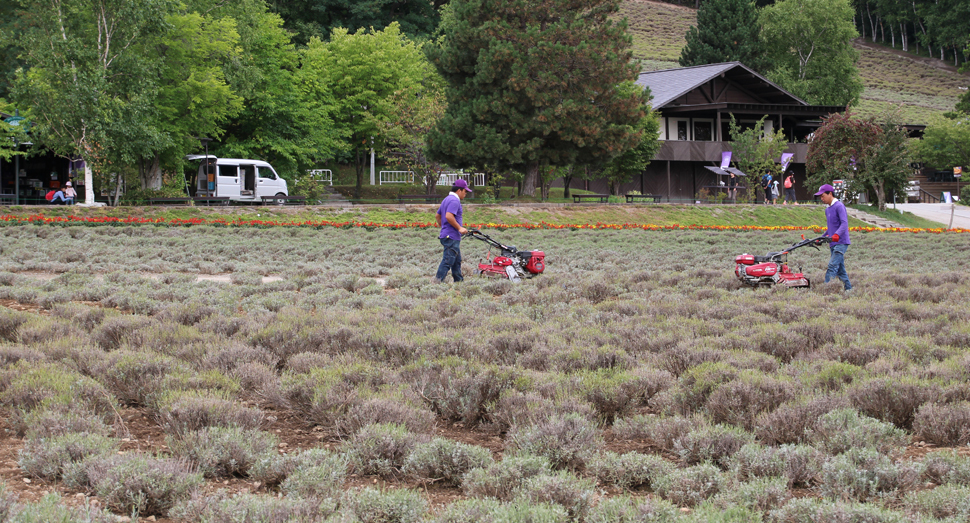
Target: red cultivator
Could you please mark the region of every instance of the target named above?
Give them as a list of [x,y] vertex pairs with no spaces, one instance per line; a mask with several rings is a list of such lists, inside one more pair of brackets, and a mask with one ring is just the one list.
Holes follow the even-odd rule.
[[[507,278],[514,282],[518,282],[523,278],[530,278],[544,272],[544,251],[521,251],[512,246],[503,245],[476,229],[470,229],[466,235],[483,242],[490,246],[485,259],[480,263],[475,273],[485,276],[495,276]],[[492,257],[491,247],[499,249],[500,255]]]
[[770,252],[763,256],[747,254],[738,255],[735,259],[736,266],[735,273],[741,283],[754,287],[769,287],[775,284],[782,284],[788,287],[810,287],[810,281],[801,271],[797,273],[792,272],[788,264],[788,253],[796,249],[807,245],[817,249],[822,243],[831,242],[830,238],[824,236],[806,240],[803,235],[803,240],[788,247],[784,250],[779,252]]

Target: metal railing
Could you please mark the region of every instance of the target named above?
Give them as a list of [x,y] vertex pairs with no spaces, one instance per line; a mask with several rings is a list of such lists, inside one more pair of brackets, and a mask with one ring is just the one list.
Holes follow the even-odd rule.
[[485,177],[484,173],[441,173],[438,179],[437,185],[452,186],[457,179],[464,179],[473,186],[485,186]]
[[920,201],[926,203],[941,203],[941,198],[934,195],[921,188],[920,189]]
[[314,170],[308,170],[307,173],[311,176],[314,181],[324,182],[331,186],[333,185],[332,175],[332,171],[328,169],[316,169]]
[[414,171],[379,171],[379,185],[388,184],[401,183],[414,184]]

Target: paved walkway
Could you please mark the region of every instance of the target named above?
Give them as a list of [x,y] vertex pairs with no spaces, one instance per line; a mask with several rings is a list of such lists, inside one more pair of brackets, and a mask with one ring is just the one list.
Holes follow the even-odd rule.
[[[918,203],[914,204],[896,204],[896,208],[906,212],[910,212],[920,217],[940,223],[945,228],[950,222],[951,210],[952,204],[928,203]],[[970,206],[956,204],[953,211],[953,228],[963,228],[970,229]],[[886,208],[892,208],[892,204],[888,204]]]

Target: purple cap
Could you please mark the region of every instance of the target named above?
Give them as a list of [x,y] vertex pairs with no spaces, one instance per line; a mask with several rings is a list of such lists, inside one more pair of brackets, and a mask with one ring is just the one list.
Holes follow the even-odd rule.
[[457,179],[454,184],[454,188],[459,189],[463,189],[470,193],[474,191],[470,188],[466,180],[462,179]]
[[835,190],[833,186],[829,184],[824,184],[820,186],[819,191],[815,193],[815,196],[819,196],[826,192],[833,192],[834,194],[834,190]]

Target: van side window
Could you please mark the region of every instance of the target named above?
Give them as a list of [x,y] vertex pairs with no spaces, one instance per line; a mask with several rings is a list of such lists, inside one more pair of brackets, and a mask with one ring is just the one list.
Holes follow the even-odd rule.
[[260,178],[271,179],[276,179],[277,177],[275,173],[268,167],[258,167],[258,175]]
[[219,171],[218,172],[219,176],[226,177],[236,177],[238,173],[237,172],[237,166],[233,165],[219,165],[218,167]]

